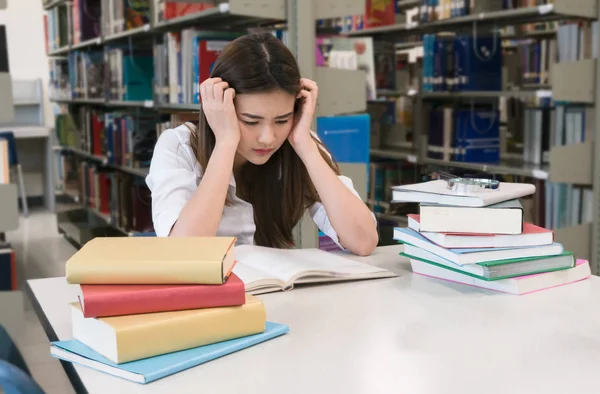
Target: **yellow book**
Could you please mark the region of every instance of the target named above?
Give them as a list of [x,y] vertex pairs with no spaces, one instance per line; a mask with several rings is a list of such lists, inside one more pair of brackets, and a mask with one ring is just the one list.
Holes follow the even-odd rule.
[[71,303],[72,315],[73,337],[113,362],[118,364],[234,339],[264,332],[266,325],[266,311],[261,300],[251,295],[247,295],[245,304],[241,306],[201,309],[100,318],[85,318],[78,303]]
[[231,272],[235,263],[234,246],[236,237],[98,237],[88,242],[66,262],[66,276],[68,283],[75,284],[223,284]]

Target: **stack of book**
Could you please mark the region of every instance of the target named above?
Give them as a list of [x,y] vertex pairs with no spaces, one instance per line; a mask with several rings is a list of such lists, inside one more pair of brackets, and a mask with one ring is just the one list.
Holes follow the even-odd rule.
[[265,308],[261,300],[245,292],[245,283],[232,272],[236,261],[233,237],[181,238],[123,238],[97,238],[89,242],[66,263],[67,281],[79,287],[78,301],[71,304],[73,340],[52,343],[51,353],[54,357],[86,366],[140,383],[146,383],[284,334],[288,331],[288,326],[267,321]]
[[500,182],[497,189],[483,189],[458,192],[449,187],[448,180],[436,180],[414,185],[393,187],[393,200],[399,202],[420,202],[420,215],[409,215],[408,228],[394,228],[394,239],[405,244],[404,255],[409,258],[414,273],[493,290],[515,294],[525,294],[582,280],[590,276],[589,262],[582,260],[576,260],[572,253],[564,250],[561,244],[554,242],[553,232],[524,221],[524,211],[518,199],[536,192],[534,185]]

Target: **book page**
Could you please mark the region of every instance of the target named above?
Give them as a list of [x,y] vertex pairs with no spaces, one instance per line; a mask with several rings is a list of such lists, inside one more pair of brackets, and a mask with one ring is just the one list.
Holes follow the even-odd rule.
[[387,270],[351,260],[340,255],[323,251],[318,249],[294,249],[286,250],[247,245],[237,246],[235,251],[239,266],[244,267],[242,270],[250,268],[259,272],[266,272],[273,278],[279,279],[290,285],[296,279],[302,276],[317,276],[337,278],[357,279],[393,275]]

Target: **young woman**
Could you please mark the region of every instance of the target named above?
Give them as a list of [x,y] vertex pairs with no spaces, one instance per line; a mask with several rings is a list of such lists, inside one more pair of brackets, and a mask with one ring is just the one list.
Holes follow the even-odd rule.
[[158,236],[236,236],[239,244],[252,244],[286,249],[294,246],[293,230],[307,210],[318,227],[341,247],[359,255],[369,255],[377,245],[378,237],[374,216],[358,196],[350,179],[341,175],[329,154],[311,130],[318,93],[316,82],[301,78],[298,66],[292,53],[278,39],[267,33],[243,36],[229,44],[216,61],[210,78],[200,85],[202,107],[198,126],[190,123],[165,131],[156,144],[147,181],[152,194],[153,221]]

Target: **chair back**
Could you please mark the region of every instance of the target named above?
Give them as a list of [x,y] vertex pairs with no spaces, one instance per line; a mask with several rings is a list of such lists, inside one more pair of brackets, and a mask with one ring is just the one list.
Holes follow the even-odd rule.
[[5,394],[45,394],[40,387],[30,376],[30,372],[20,352],[6,330],[0,324],[0,386]]
[[18,164],[18,160],[16,142],[15,137],[13,132],[9,131],[0,131],[0,139],[5,139],[8,143],[9,164],[11,167]]

